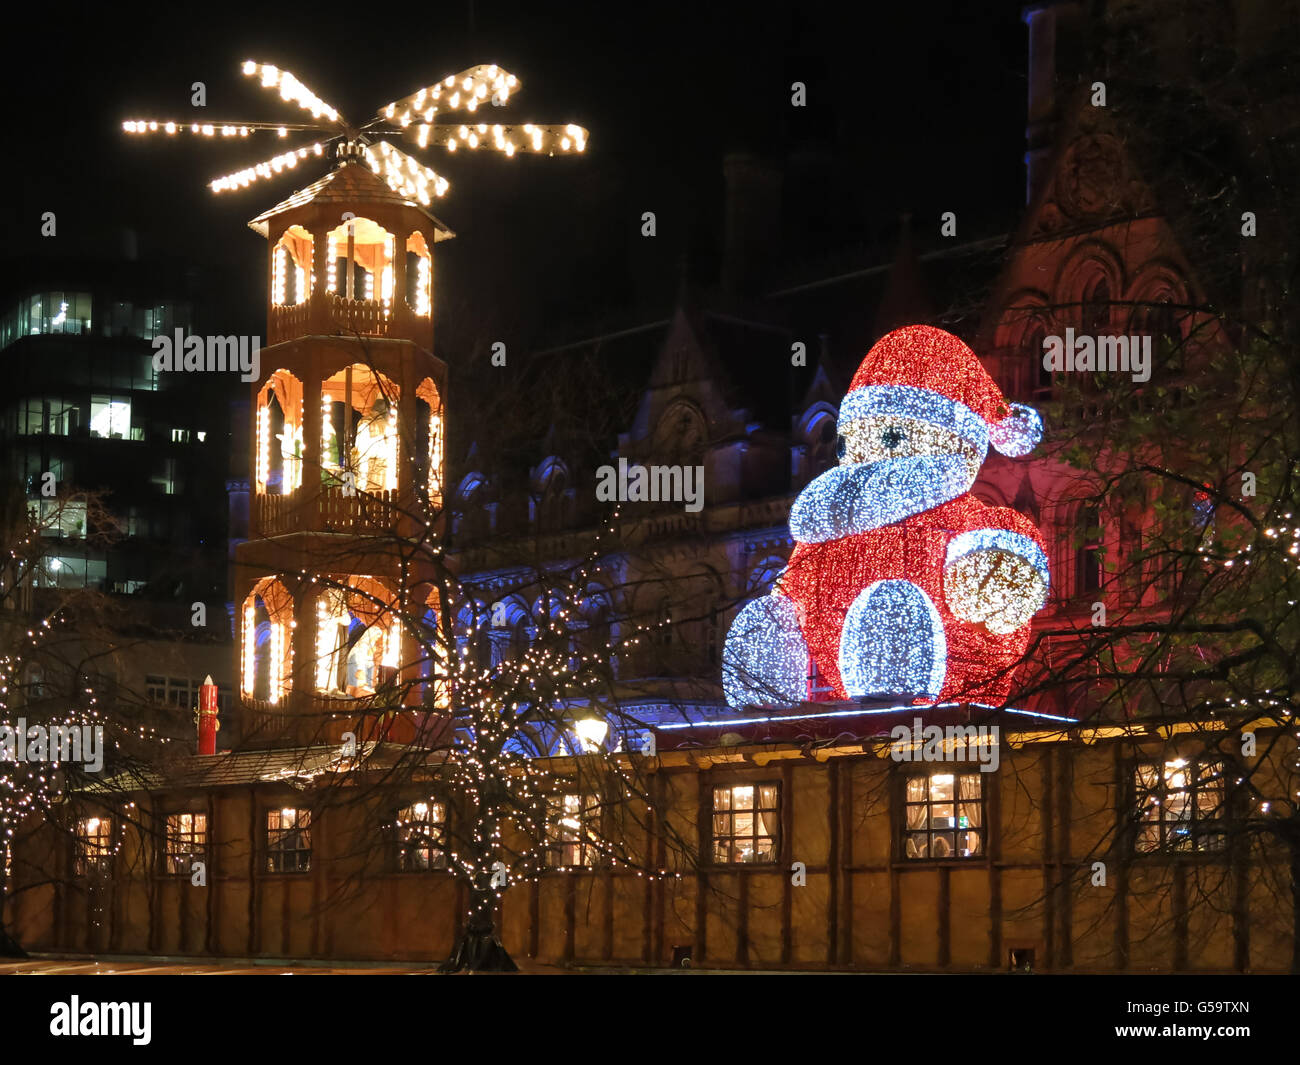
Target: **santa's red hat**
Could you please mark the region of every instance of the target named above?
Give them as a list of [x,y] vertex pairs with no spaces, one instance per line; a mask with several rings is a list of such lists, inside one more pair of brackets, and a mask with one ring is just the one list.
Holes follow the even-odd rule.
[[874,414],[893,414],[915,417],[952,430],[984,449],[990,444],[1000,453],[1013,457],[1028,454],[1042,438],[1042,420],[1034,409],[1008,401],[973,352],[962,340],[940,329],[923,325],[912,325],[886,334],[872,347],[855,374],[839,413],[841,424]]

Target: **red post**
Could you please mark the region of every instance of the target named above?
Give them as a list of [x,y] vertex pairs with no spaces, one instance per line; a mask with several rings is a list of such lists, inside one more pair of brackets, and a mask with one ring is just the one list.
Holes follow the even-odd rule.
[[216,755],[216,733],[219,728],[218,715],[218,688],[209,674],[200,689],[198,724],[198,755]]

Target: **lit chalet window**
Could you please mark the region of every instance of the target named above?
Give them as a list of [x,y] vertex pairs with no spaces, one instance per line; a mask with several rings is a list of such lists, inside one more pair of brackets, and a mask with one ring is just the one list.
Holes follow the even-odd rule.
[[942,772],[908,777],[906,781],[904,857],[915,860],[972,858],[981,857],[985,854],[984,802],[981,773],[957,774]]
[[777,861],[779,826],[779,784],[772,782],[753,785],[720,786],[713,789],[712,836],[712,859],[717,864],[771,863]]
[[398,846],[398,869],[404,872],[414,872],[441,869],[448,867],[445,850],[446,808],[444,804],[428,800],[416,802],[400,810],[396,819]]
[[165,842],[165,872],[170,875],[190,875],[192,861],[207,861],[207,814],[186,812],[167,815]]
[[552,868],[593,867],[598,863],[599,848],[597,835],[593,827],[599,822],[599,808],[596,795],[563,794],[547,796],[546,825],[546,864]]
[[113,853],[112,840],[112,818],[92,816],[78,821],[75,833],[75,876],[109,875],[112,870]]
[[1224,844],[1221,825],[1225,809],[1225,789],[1222,763],[1214,760],[1185,760],[1180,758],[1160,763],[1140,764],[1135,769],[1137,829],[1135,848],[1138,853],[1179,852],[1204,852],[1221,850]]
[[292,808],[267,810],[267,834],[266,839],[267,871],[273,873],[289,873],[306,872],[310,869],[311,850],[310,833],[311,815],[309,810]]

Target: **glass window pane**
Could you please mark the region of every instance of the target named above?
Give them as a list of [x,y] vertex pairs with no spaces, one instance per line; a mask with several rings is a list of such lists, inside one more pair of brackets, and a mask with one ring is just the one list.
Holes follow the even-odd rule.
[[934,833],[932,843],[932,858],[946,858],[954,855],[955,847],[955,836],[952,832]]
[[1220,790],[1214,787],[1201,787],[1197,793],[1197,818],[1212,818],[1218,816],[1221,807],[1222,797]]
[[1164,814],[1165,820],[1176,821],[1190,819],[1190,808],[1189,797],[1186,792],[1171,792],[1166,797],[1164,804]]
[[951,800],[954,796],[953,792],[954,786],[954,776],[950,774],[936,774],[930,777],[930,797],[932,801]]

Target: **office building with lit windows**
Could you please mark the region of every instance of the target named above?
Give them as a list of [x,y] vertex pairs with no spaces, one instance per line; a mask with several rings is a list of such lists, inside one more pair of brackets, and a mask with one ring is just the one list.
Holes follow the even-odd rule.
[[[60,588],[93,587],[109,593],[167,600],[182,596],[225,599],[225,492],[232,383],[202,375],[156,373],[151,340],[193,326],[193,294],[171,274],[130,262],[96,264],[51,264],[44,272],[61,280],[44,284],[32,268],[8,285],[0,318],[0,353],[9,387],[0,410],[0,473],[9,491],[22,492],[52,542],[36,584]],[[95,493],[118,526],[103,540],[104,529],[87,528],[85,493]]]

